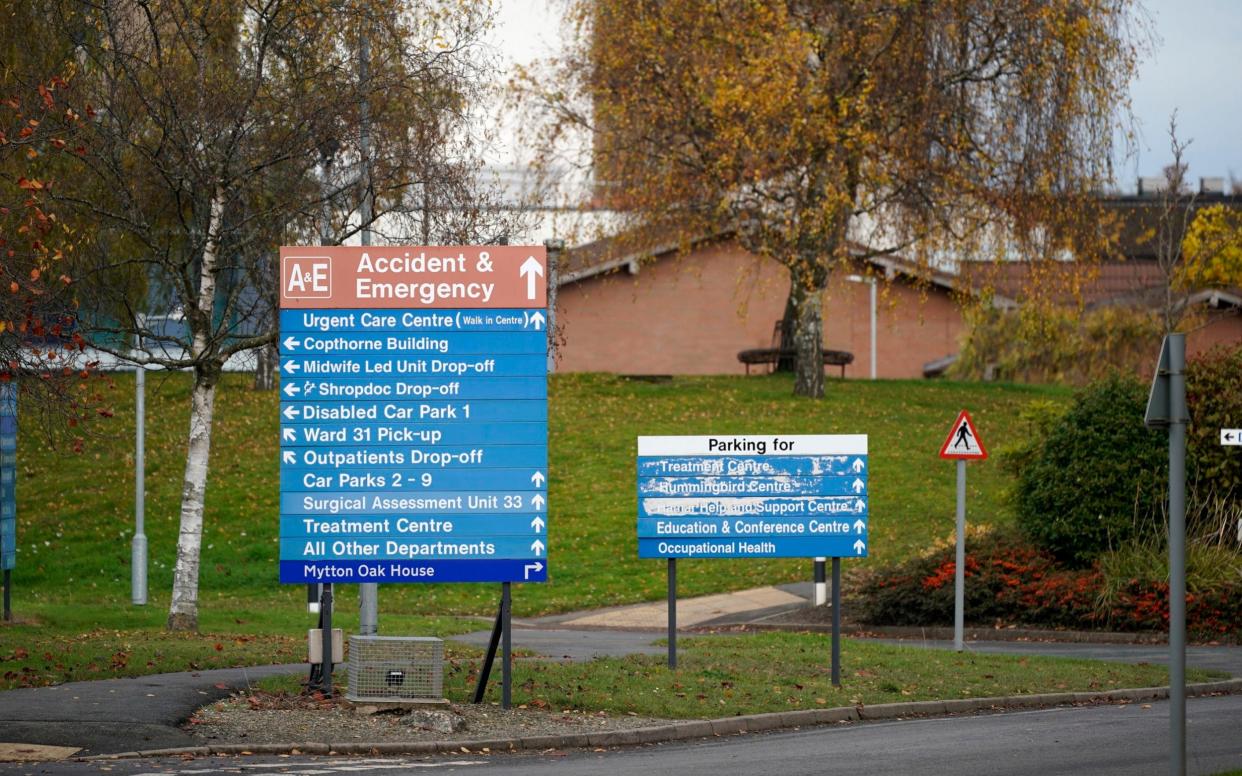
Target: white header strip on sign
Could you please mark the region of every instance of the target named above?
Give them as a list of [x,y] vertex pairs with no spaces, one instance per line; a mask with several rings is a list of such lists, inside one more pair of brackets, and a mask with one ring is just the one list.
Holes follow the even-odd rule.
[[816,455],[867,455],[867,435],[749,435],[741,436],[638,436],[638,456],[699,456],[722,455],[783,456]]

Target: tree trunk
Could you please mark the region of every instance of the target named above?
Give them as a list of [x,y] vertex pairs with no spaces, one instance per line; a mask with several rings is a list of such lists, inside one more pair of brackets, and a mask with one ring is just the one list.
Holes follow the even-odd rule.
[[278,359],[278,353],[276,344],[272,343],[256,349],[256,367],[253,385],[253,389],[266,391],[275,389],[275,377]]
[[191,400],[190,429],[182,498],[176,561],[171,602],[167,624],[168,631],[197,631],[197,600],[205,498],[215,393],[220,371],[200,369],[196,371]]
[[794,326],[793,341],[796,354],[794,395],[812,398],[822,398],[824,393],[822,299],[822,294],[826,281],[826,272],[815,266],[808,269],[793,268],[790,301],[794,309]]
[[794,291],[795,281],[791,286],[787,300],[783,317],[781,321],[778,343],[780,354],[774,368],[775,372],[794,372],[796,365],[796,357],[783,355],[785,352],[795,350],[794,336],[797,305],[794,299]]
[[206,243],[203,249],[197,295],[194,306],[187,316],[192,331],[191,354],[195,364],[195,380],[191,398],[190,428],[181,509],[176,561],[167,629],[175,631],[197,631],[198,583],[205,497],[216,386],[224,363],[207,353],[213,321],[220,229],[223,218],[224,192],[218,187],[211,200]]

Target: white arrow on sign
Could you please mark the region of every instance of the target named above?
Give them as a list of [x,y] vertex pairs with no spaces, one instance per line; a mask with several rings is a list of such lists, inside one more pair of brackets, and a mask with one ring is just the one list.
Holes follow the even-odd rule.
[[288,464],[292,464],[296,463],[296,454],[292,451],[282,451],[282,459],[284,463]]
[[864,511],[866,507],[865,502],[860,499],[855,502],[855,511],[860,512]]
[[857,479],[852,483],[852,487],[855,493],[855,494],[859,494],[865,489],[865,483],[861,479]]
[[286,350],[291,350],[297,347],[301,342],[291,336],[289,336],[282,342]]
[[300,415],[300,411],[291,406],[287,406],[282,413],[286,419],[292,420]]
[[282,428],[282,440],[285,441],[292,442],[296,441],[296,430],[291,428]]
[[537,508],[542,508],[546,502],[544,498],[541,495],[537,494],[532,498],[532,504]]
[[860,519],[855,522],[854,527],[857,534],[862,534],[865,529],[866,524]]
[[537,534],[542,531],[546,523],[537,514],[531,522],[531,526]]
[[530,324],[533,325],[536,330],[542,329],[545,322],[545,317],[541,312],[537,311],[529,317]]
[[286,396],[290,396],[291,397],[298,394],[301,390],[297,384],[291,383],[284,385],[282,389]]
[[297,371],[299,367],[296,363],[290,360],[286,360],[283,365],[283,369],[288,373],[293,373]]
[[543,564],[539,562],[531,564],[526,564],[524,567],[524,578],[529,579],[530,572],[534,571],[537,573],[543,570]]
[[536,299],[536,277],[542,277],[544,274],[543,266],[531,255],[519,268],[519,275],[526,278],[527,282],[527,298],[531,300]]
[[864,468],[864,464],[860,458],[856,458],[854,462],[851,467],[854,473],[861,473]]
[[546,478],[540,471],[535,471],[531,476],[531,480],[533,484],[537,487],[541,487]]
[[531,544],[530,549],[538,556],[542,554],[546,546],[539,540],[537,539]]
[[853,547],[858,555],[862,554],[866,547],[865,543],[860,539],[854,543]]

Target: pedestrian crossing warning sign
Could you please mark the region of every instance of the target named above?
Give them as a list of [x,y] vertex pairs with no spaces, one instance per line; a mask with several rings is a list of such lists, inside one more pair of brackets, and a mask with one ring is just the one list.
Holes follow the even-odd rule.
[[953,425],[949,434],[939,453],[941,458],[963,460],[982,460],[987,458],[988,454],[974,426],[968,411],[962,410]]

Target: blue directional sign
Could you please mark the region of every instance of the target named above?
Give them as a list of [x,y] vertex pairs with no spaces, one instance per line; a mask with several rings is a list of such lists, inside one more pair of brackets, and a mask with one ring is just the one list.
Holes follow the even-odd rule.
[[[433,248],[334,248],[297,250],[307,256],[283,262],[280,316],[280,578],[282,582],[541,582],[547,580],[547,319],[542,250],[534,247],[514,261],[505,260],[514,250],[480,252],[474,261]],[[407,299],[408,309],[396,307],[381,293]]]
[[17,398],[17,386],[12,382],[0,383],[0,570],[10,570],[15,567],[16,555],[16,490]]
[[837,557],[858,557],[867,555],[869,501],[867,439],[866,435],[796,435],[790,436],[640,437],[638,441],[638,555],[643,558]]

